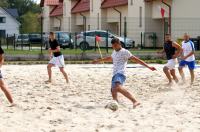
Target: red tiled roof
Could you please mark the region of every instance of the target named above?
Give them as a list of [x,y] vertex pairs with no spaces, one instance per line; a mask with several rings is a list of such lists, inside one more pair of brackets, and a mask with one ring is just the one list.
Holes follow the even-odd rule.
[[50,16],[59,16],[63,15],[63,3],[59,3],[59,5],[54,8],[50,13]]
[[90,11],[90,0],[79,0],[72,9],[71,12],[72,13],[78,13],[83,12]]
[[104,0],[102,3],[101,8],[109,8],[119,6],[128,5],[128,0]]
[[59,5],[59,1],[61,0],[41,0],[40,5],[40,6],[49,5],[47,6],[52,6]]

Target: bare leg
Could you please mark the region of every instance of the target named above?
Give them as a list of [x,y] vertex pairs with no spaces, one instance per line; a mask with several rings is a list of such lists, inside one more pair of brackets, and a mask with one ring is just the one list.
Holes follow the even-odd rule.
[[178,70],[179,70],[179,74],[180,74],[183,81],[184,83],[185,81],[185,76],[183,71],[183,67],[179,67]]
[[61,72],[66,80],[67,83],[69,83],[68,76],[64,69],[64,67],[60,67],[62,68],[59,68]]
[[194,77],[195,79],[194,70],[190,70],[191,80],[191,86],[194,82]]
[[115,88],[117,91],[118,92],[125,96],[127,98],[133,103],[133,107],[135,108],[137,106],[141,104],[131,95],[132,94],[125,89],[123,88],[122,87],[120,84],[116,84],[116,87]]
[[47,66],[48,76],[49,78],[47,82],[51,83],[52,81],[52,72],[51,68],[55,65],[51,64],[48,64]]
[[179,80],[178,79],[175,72],[175,69],[171,70],[170,71],[170,72],[172,76],[176,83],[178,83]]
[[13,104],[13,100],[11,95],[3,80],[1,78],[0,80],[0,87],[1,89],[4,93],[10,103]]
[[165,66],[163,69],[163,71],[168,79],[169,80],[169,84],[173,83],[172,82],[171,73],[170,75],[169,68]]
[[112,94],[113,100],[117,101],[118,103],[117,92],[117,91],[114,87],[111,92]]

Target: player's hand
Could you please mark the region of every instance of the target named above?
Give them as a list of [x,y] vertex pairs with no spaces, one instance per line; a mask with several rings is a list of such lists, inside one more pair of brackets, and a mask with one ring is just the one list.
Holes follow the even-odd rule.
[[92,64],[98,64],[100,62],[98,60],[94,60],[93,59]]
[[182,56],[181,59],[184,60],[187,58],[184,56]]
[[155,71],[157,69],[154,67],[149,67],[149,68],[151,71]]
[[173,54],[172,59],[176,59],[177,57],[178,56],[174,55]]
[[49,54],[50,53],[52,52],[50,47],[48,50]]
[[52,56],[49,56],[49,60],[53,59],[52,58]]

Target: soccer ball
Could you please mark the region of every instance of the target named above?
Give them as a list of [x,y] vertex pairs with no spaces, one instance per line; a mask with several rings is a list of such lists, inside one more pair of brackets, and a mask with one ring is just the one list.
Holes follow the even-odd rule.
[[113,101],[109,103],[104,107],[109,109],[113,111],[119,110],[118,109],[118,102],[114,101]]

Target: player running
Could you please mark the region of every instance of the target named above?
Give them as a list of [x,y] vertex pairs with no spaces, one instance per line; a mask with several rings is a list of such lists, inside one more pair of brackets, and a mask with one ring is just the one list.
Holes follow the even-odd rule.
[[171,39],[171,35],[170,34],[166,34],[165,37],[165,41],[164,46],[162,51],[158,53],[166,53],[167,60],[167,64],[164,66],[163,71],[168,79],[169,81],[168,85],[172,85],[174,83],[172,82],[173,80],[177,83],[178,83],[178,79],[175,72],[175,66],[177,61],[177,57],[182,53],[182,49],[180,45],[175,42],[174,43]]
[[184,41],[182,43],[183,53],[181,57],[182,60],[180,61],[179,66],[179,72],[182,78],[183,82],[185,82],[185,76],[183,70],[183,68],[187,65],[189,69],[191,77],[191,85],[193,84],[195,76],[194,74],[195,64],[195,54],[194,56],[195,52],[194,43],[191,41],[189,36],[186,32],[184,35]]

